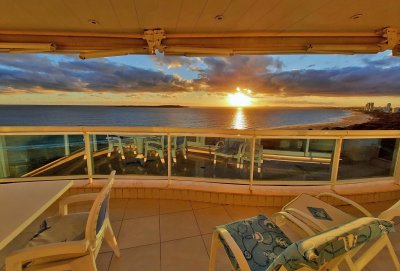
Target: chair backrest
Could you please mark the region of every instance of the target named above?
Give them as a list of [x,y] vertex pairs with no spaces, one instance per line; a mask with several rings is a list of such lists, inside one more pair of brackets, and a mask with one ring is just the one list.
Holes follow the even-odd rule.
[[240,145],[241,144],[245,143],[245,139],[237,138],[225,138],[224,141],[224,148],[228,149],[233,148],[238,149]]
[[116,171],[113,170],[110,175],[107,184],[102,188],[94,202],[89,214],[85,232],[85,239],[89,241],[91,249],[95,249],[98,244],[98,240],[102,238],[104,234],[104,223],[109,214],[109,204],[110,192],[113,184]]

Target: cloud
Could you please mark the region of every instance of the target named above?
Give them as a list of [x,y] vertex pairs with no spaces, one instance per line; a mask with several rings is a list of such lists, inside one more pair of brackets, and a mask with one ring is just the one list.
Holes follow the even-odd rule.
[[198,58],[191,57],[193,58],[186,57],[174,56],[157,55],[155,56],[151,56],[152,61],[158,66],[161,67],[166,67],[169,69],[177,69],[183,67],[188,67],[189,69],[196,68],[196,66],[192,66],[201,63],[201,60]]
[[279,60],[271,57],[257,56],[235,56],[231,57],[205,57],[202,62],[208,67],[199,71],[199,79],[195,80],[197,82],[208,86],[207,90],[221,92],[229,92],[233,90],[238,86],[245,88],[248,88],[256,90],[264,88],[265,80],[265,76],[270,74],[274,71],[282,69],[284,63]]
[[163,92],[167,91],[171,92],[190,91],[191,89],[190,80],[185,80],[178,76],[165,74],[160,71],[149,70],[141,68],[115,63],[105,59],[83,61],[76,58],[63,58],[58,61],[51,61],[49,57],[40,55],[5,55],[0,55],[0,91],[5,92],[11,88],[21,90],[32,93],[41,92],[46,90],[76,92],[119,92],[123,93],[136,92]]
[[82,61],[75,56],[61,57],[63,56],[52,57],[45,55],[12,55],[0,54],[0,94],[40,93],[59,92],[108,93],[124,93],[129,95],[141,93],[168,93],[172,95],[177,93],[199,91],[211,94],[233,92],[237,86],[252,89],[257,97],[267,96],[292,97],[314,96],[327,97],[366,96],[400,96],[400,62],[396,57],[374,58],[363,58],[365,66],[343,67],[336,67],[329,69],[319,69],[311,65],[305,70],[283,70],[284,64],[279,58],[268,56],[246,56],[194,58],[163,56],[151,57],[158,65],[171,68],[184,67],[192,72],[197,73],[198,77],[191,80],[184,79],[180,73],[167,74],[160,70],[153,70],[116,63],[108,59],[88,60]]
[[318,70],[320,69],[313,69],[282,71],[283,63],[278,59],[270,57],[260,57],[240,56],[242,57],[222,58],[204,58],[204,62],[207,68],[200,71],[197,83],[201,83],[206,86],[208,91],[231,91],[237,86],[251,89],[257,93],[287,97],[298,96],[328,96],[332,97],[343,96],[400,96],[400,66],[398,60],[393,58],[380,61],[370,61],[368,65],[364,66],[337,68]]

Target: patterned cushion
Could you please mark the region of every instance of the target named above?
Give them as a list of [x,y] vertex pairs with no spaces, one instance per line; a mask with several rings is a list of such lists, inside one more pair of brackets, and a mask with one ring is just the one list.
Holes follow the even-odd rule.
[[289,271],[297,270],[303,266],[307,266],[313,269],[317,270],[327,262],[371,240],[379,237],[386,233],[394,231],[394,226],[392,222],[376,218],[364,217],[340,226],[332,228],[309,238],[304,239],[292,244],[282,253],[278,256],[272,265],[266,271],[278,270],[282,265]]
[[85,236],[85,232],[86,224],[88,217],[88,213],[74,213],[69,215],[61,216],[55,216],[47,218],[42,223],[38,232],[27,245],[27,247],[33,247],[46,244],[62,242],[83,240]]
[[[287,236],[268,218],[263,215],[261,215],[218,227],[226,229],[240,248],[251,269],[257,271],[265,271],[278,255],[282,253],[291,243]],[[240,270],[234,255],[220,235],[220,239],[226,251],[235,270]]]

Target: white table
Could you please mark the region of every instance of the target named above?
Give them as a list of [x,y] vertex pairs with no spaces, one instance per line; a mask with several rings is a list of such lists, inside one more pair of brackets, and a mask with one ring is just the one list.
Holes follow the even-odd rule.
[[0,184],[0,251],[9,243],[59,198],[72,186],[73,182],[71,181],[41,181],[39,182],[28,182],[20,183]]

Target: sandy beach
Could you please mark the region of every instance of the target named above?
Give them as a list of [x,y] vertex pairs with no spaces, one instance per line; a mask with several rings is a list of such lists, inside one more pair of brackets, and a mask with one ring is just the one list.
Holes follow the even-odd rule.
[[296,130],[303,129],[310,129],[317,130],[335,127],[345,127],[357,124],[367,123],[373,119],[373,116],[366,114],[363,112],[352,110],[350,115],[333,122],[329,122],[314,124],[308,124],[296,125],[284,126],[273,128],[274,129],[282,129],[291,130],[298,129]]

